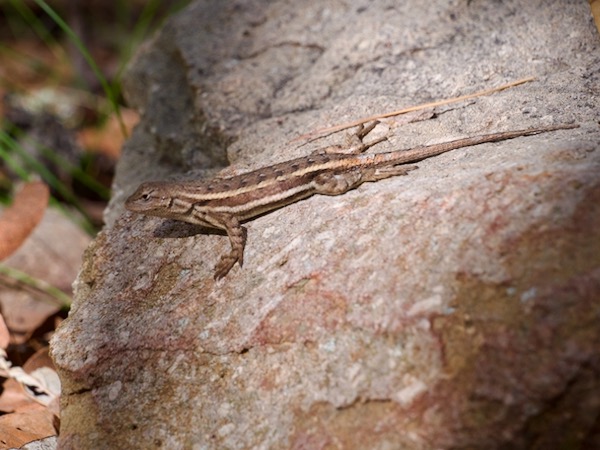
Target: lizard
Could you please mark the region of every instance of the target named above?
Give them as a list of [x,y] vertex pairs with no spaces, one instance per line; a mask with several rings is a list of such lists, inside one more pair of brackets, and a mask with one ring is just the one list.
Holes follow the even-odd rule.
[[396,176],[406,175],[418,166],[406,164],[420,161],[459,148],[565,129],[578,128],[573,124],[565,124],[480,135],[404,150],[376,153],[363,153],[369,148],[385,140],[385,136],[368,143],[363,143],[363,139],[379,122],[374,122],[368,126],[360,125],[355,134],[358,143],[342,152],[339,145],[320,149],[306,156],[275,164],[235,176],[187,181],[152,181],[142,183],[125,202],[126,209],[138,213],[181,221],[227,232],[231,248],[230,252],[223,254],[215,267],[215,281],[225,277],[237,262],[242,267],[247,233],[243,223],[258,216],[317,194],[333,196],[343,194],[366,182],[373,182]]

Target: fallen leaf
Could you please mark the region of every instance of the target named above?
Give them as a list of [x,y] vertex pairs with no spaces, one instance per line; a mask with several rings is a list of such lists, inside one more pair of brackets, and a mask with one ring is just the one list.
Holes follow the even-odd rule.
[[[29,374],[35,380],[34,383],[43,385],[45,390],[50,391],[50,396],[46,395],[38,396],[38,393],[20,383],[16,378],[8,378],[2,385],[0,397],[0,411],[6,413],[19,412],[23,412],[29,409],[34,405],[42,404],[48,408],[52,413],[59,417],[60,382],[54,368],[53,363],[49,356],[49,351],[48,347],[44,347],[32,355],[23,366],[23,370]],[[11,363],[1,358],[0,366],[4,366],[4,370],[0,373],[5,376],[10,376],[12,367]]]
[[589,0],[591,10],[594,21],[599,32],[600,34],[600,0]]
[[48,409],[40,407],[23,412],[8,414],[0,417],[0,448],[7,448],[20,447],[25,444],[34,440],[56,435],[58,431],[56,425],[58,420]]
[[35,402],[25,393],[25,391],[21,384],[12,379],[6,379],[2,385],[2,393],[0,396],[0,413],[12,413],[23,409]]
[[33,372],[35,370],[43,367],[47,367],[53,370],[55,367],[53,362],[49,355],[49,348],[50,347],[46,346],[36,351],[31,357],[29,357],[23,366],[23,369],[29,373]]
[[16,194],[12,205],[6,209],[0,217],[0,260],[4,260],[11,254],[18,249],[36,226],[41,220],[43,216],[49,200],[49,189],[44,183],[39,181],[28,183]]
[[[81,147],[92,151],[99,152],[115,160],[119,159],[121,147],[128,136],[123,135],[120,121],[115,115],[111,115],[102,128],[94,127],[87,128],[78,133],[78,142]],[[131,135],[132,130],[139,121],[139,114],[135,111],[131,109],[121,108],[121,119],[128,135]]]
[[80,227],[62,213],[53,208],[48,208],[41,222],[22,246],[3,263],[2,267],[16,270],[35,280],[35,285],[27,284],[7,275],[0,269],[0,308],[11,334],[11,344],[24,344],[38,329],[42,332],[47,331],[51,324],[45,322],[61,308],[61,300],[53,293],[57,288],[68,296],[71,292],[71,286],[81,265],[83,251],[89,243],[91,239]]
[[9,332],[3,317],[1,313],[0,314],[0,347],[1,349],[5,349],[8,347],[10,338]]
[[11,378],[22,384],[29,397],[35,401],[43,405],[47,405],[60,395],[60,382],[56,373],[53,369],[46,367],[42,367],[33,371],[32,373],[27,373],[22,367],[16,366],[12,366],[12,363],[6,359],[6,354],[4,350],[0,350],[0,376],[7,378]]

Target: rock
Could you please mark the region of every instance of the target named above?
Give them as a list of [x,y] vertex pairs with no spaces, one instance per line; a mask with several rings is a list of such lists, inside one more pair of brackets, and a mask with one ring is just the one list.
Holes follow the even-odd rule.
[[[139,51],[124,83],[127,100],[144,114],[120,161],[106,228],[88,250],[76,286],[74,309],[53,338],[52,353],[64,385],[60,448],[373,448],[439,449],[462,448],[592,448],[599,445],[600,254],[600,158],[598,37],[585,2],[528,0],[497,2],[397,1],[317,1],[197,1],[174,17]],[[229,245],[225,236],[199,233],[192,227],[123,212],[122,202],[142,180],[211,175],[229,162],[228,174],[308,154],[319,146],[343,142],[343,132],[306,145],[294,138],[309,131],[416,104],[474,92],[530,76],[537,80],[490,96],[437,109],[410,122],[389,118],[372,133],[390,138],[373,151],[405,148],[496,131],[575,121],[581,128],[457,150],[422,162],[410,175],[365,185],[340,197],[313,197],[249,222],[244,268],[236,267],[220,282],[213,281],[213,266]]]

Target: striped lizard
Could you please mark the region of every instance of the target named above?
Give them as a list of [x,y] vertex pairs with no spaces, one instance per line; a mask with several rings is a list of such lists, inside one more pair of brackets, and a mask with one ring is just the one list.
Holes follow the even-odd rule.
[[126,200],[125,206],[128,210],[143,214],[182,221],[215,229],[223,230],[227,233],[231,247],[230,252],[222,255],[215,269],[215,279],[222,279],[237,262],[242,266],[247,230],[240,224],[257,216],[317,194],[333,196],[343,194],[365,182],[374,182],[395,176],[406,175],[417,166],[404,164],[415,162],[459,148],[559,130],[575,128],[579,125],[566,124],[474,136],[442,143],[382,153],[363,153],[367,149],[387,138],[382,138],[369,143],[363,143],[363,138],[377,125],[376,121],[367,127],[360,126],[355,135],[357,144],[343,152],[340,147],[331,147],[317,151],[307,156],[268,166],[243,174],[229,177],[190,181],[163,181],[145,182]]

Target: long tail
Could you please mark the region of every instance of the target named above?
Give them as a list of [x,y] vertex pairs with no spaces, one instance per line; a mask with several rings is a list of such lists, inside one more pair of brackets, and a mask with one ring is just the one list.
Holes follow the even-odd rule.
[[375,165],[392,163],[399,164],[415,162],[453,150],[464,147],[472,146],[484,143],[501,141],[519,137],[539,134],[558,130],[578,128],[578,124],[561,124],[551,126],[512,131],[494,133],[465,138],[438,144],[426,146],[420,146],[409,150],[403,151],[402,150],[384,153],[374,154],[373,162]]

